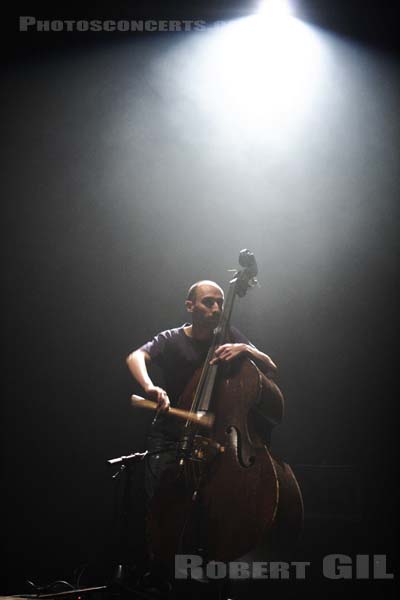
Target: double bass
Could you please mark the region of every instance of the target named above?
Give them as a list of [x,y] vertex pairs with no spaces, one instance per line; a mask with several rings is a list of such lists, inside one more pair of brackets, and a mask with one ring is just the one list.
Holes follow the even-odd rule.
[[290,466],[272,456],[270,452],[271,430],[282,421],[284,410],[284,398],[278,386],[260,370],[252,360],[242,356],[227,364],[209,364],[216,348],[229,341],[230,320],[236,296],[243,297],[256,282],[257,266],[253,253],[242,249],[239,258],[240,267],[231,280],[224,307],[203,367],[195,372],[179,401],[178,412],[187,417],[182,421],[175,464],[164,472],[150,506],[147,527],[148,545],[151,559],[172,570],[176,554],[200,555],[205,560],[232,561],[253,553],[268,557],[283,548],[290,548],[299,536],[303,519],[303,505],[300,489]]

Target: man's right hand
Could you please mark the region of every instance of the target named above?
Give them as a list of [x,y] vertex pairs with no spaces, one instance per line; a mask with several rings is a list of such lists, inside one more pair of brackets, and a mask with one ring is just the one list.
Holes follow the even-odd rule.
[[159,411],[164,412],[168,411],[170,406],[170,402],[167,394],[165,390],[160,387],[151,385],[145,388],[146,395],[152,400],[157,402]]

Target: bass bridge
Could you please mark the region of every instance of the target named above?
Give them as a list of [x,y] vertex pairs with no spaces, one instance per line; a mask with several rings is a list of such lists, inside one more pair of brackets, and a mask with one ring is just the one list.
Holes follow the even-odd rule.
[[183,465],[186,460],[196,462],[207,463],[211,461],[219,454],[225,452],[225,447],[210,438],[200,435],[193,435],[195,436],[186,435],[182,439],[179,445],[178,452],[179,464]]

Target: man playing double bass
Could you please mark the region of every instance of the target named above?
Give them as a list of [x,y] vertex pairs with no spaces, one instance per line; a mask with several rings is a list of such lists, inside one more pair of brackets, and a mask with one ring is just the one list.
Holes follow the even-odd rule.
[[[283,396],[271,378],[278,370],[270,357],[257,349],[236,328],[228,326],[234,297],[244,295],[254,277],[254,256],[246,250],[241,252],[239,262],[246,269],[237,272],[230,285],[225,307],[223,290],[213,281],[199,281],[190,287],[185,304],[193,323],[162,332],[128,356],[127,363],[132,374],[148,396],[157,402],[158,410],[147,440],[145,483],[149,506],[147,526],[150,573],[157,573],[171,581],[173,566],[177,556],[182,554],[197,555],[206,561],[232,561],[254,552],[258,556],[271,556],[273,552],[292,546],[301,528],[303,510],[300,490],[290,466],[272,456],[269,451],[269,439],[272,428],[281,422],[283,414]],[[205,433],[200,423],[191,427],[188,417],[206,418],[210,408],[214,419],[210,436]],[[149,364],[160,366],[164,379],[164,388],[154,385],[148,371]],[[178,424],[167,411],[176,405],[185,412],[185,425]]]
[[[223,290],[215,282],[204,280],[191,285],[185,303],[187,311],[191,314],[192,324],[187,323],[177,328],[161,332],[127,357],[127,364],[132,375],[141,386],[147,397],[158,403],[158,414],[148,437],[148,449],[151,454],[146,466],[146,492],[149,499],[153,496],[161,474],[168,465],[175,460],[173,449],[177,439],[172,421],[164,416],[171,406],[175,405],[194,373],[204,362],[220,317],[224,300]],[[210,364],[227,363],[240,356],[248,356],[269,377],[274,376],[277,368],[271,358],[253,346],[246,337],[235,328],[230,327],[230,343],[225,343],[217,348]],[[154,385],[148,371],[149,364],[154,364],[161,368],[165,384],[165,389]]]

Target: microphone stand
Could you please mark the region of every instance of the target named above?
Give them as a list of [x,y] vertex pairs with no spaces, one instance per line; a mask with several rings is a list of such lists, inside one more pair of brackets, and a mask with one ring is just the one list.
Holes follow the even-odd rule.
[[132,479],[132,468],[142,462],[145,458],[162,453],[171,451],[170,447],[164,449],[160,449],[153,451],[136,452],[107,460],[107,464],[111,466],[117,466],[118,470],[111,476],[114,481],[119,480],[123,481],[123,487],[121,496],[121,500],[118,504],[118,526],[119,530],[118,535],[118,562],[114,571],[112,587],[130,592],[134,592],[138,598],[144,598],[149,599],[149,595],[142,592],[136,586],[138,581],[129,582],[129,575],[133,576],[137,580],[138,576],[135,566],[131,564],[129,553],[130,521],[132,509],[132,499],[131,495]]
[[129,565],[129,557],[128,546],[130,534],[130,517],[132,508],[131,497],[132,475],[132,467],[143,461],[148,452],[136,452],[125,456],[125,455],[115,458],[111,458],[107,460],[107,464],[111,466],[115,466],[119,469],[112,476],[112,480],[122,483],[122,495],[119,494],[119,485],[115,490],[115,513],[117,533],[116,539],[117,549],[117,563],[113,575],[112,586],[119,588],[128,579]]

